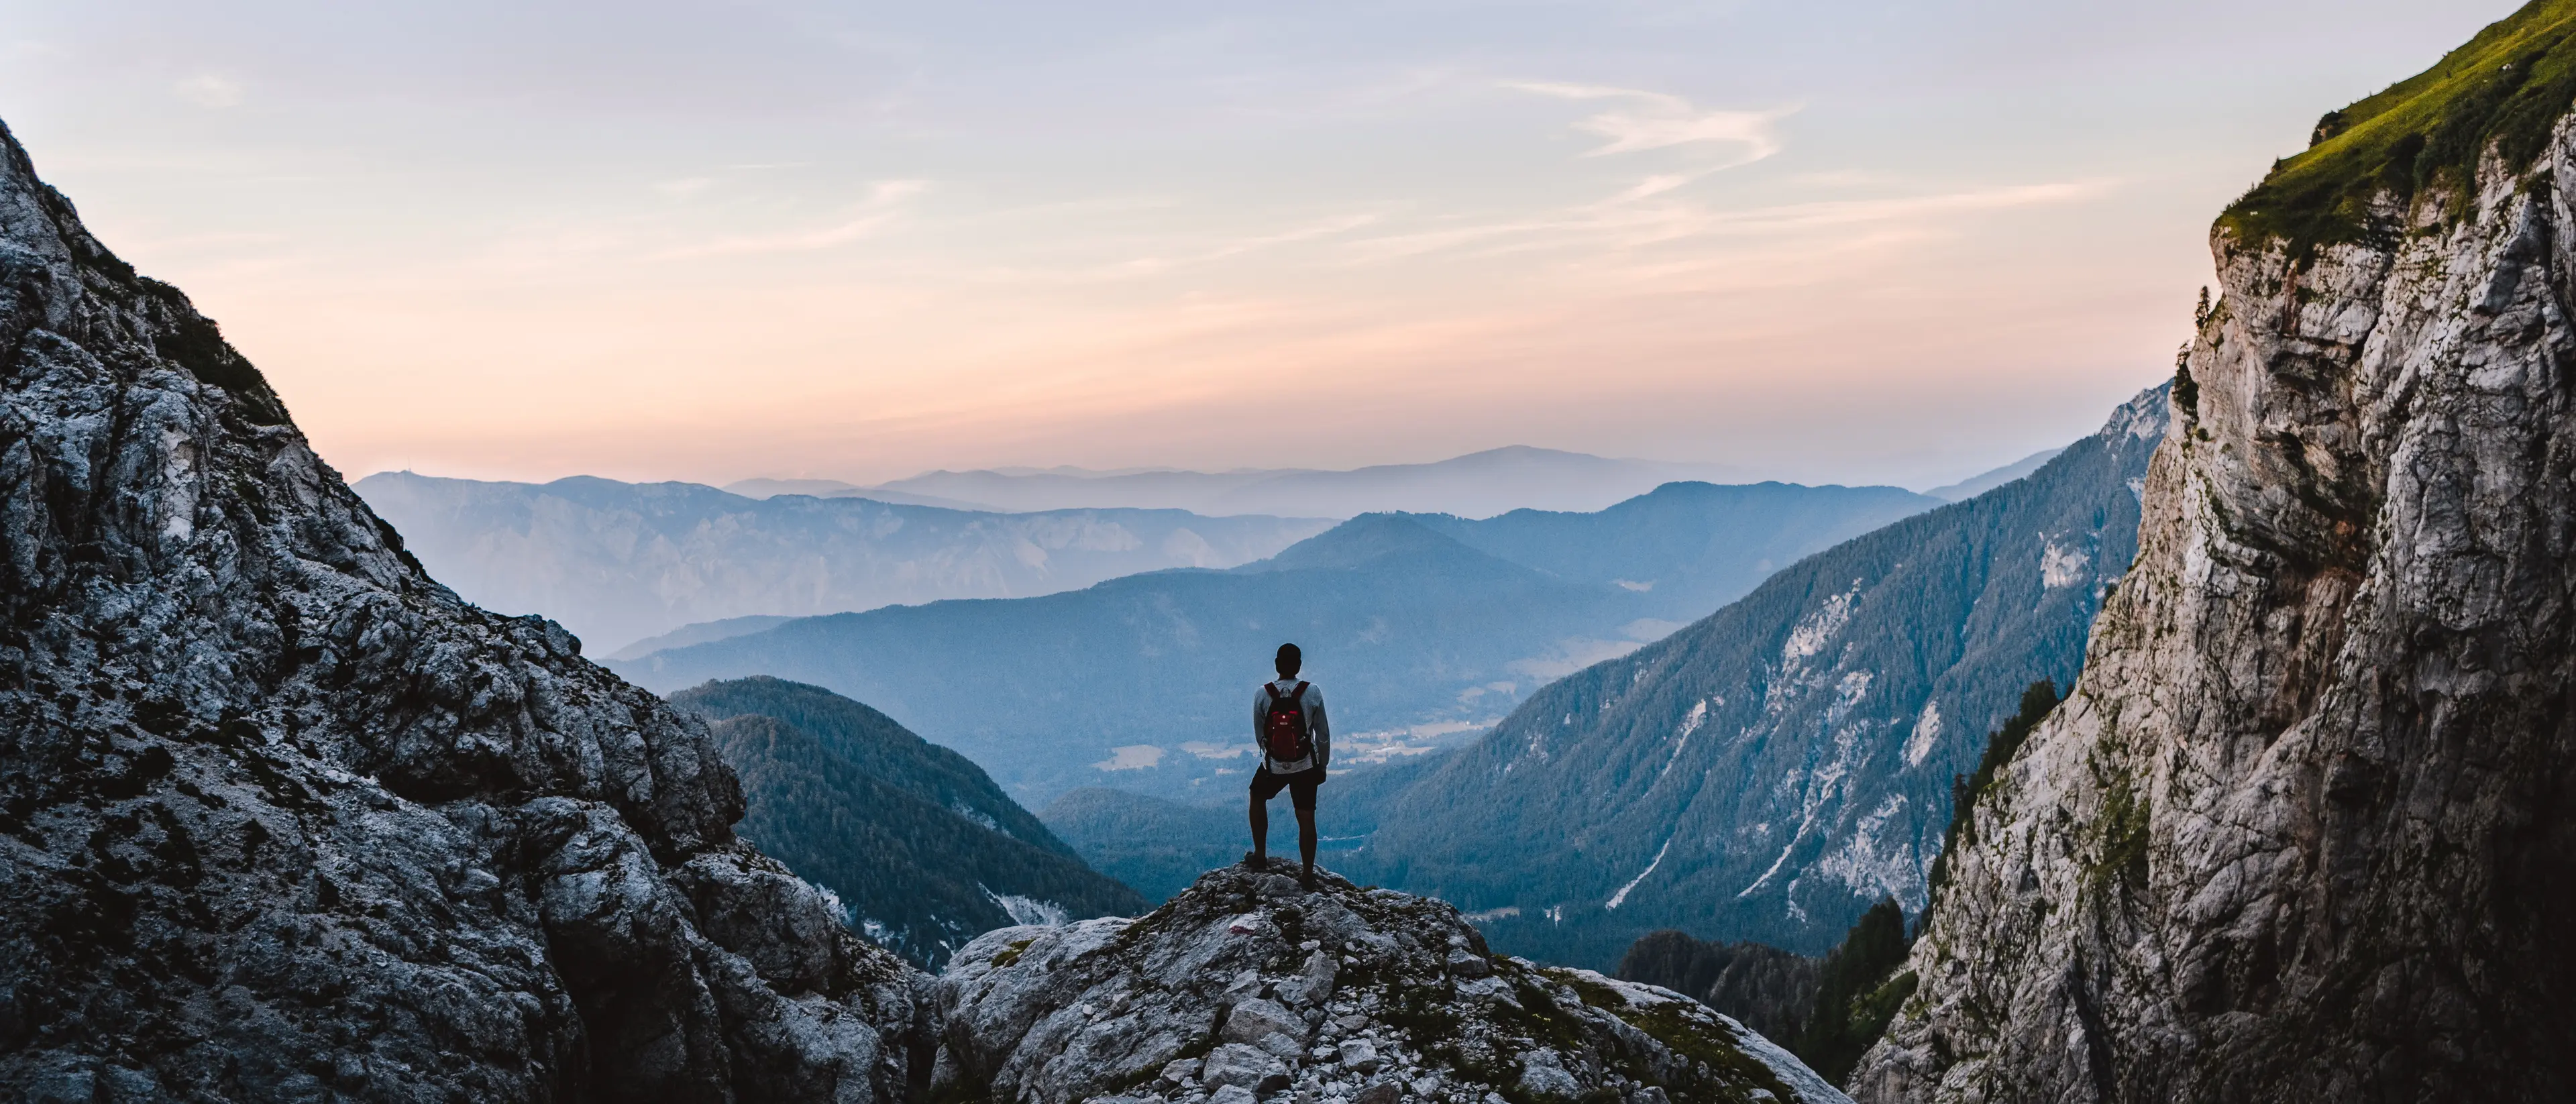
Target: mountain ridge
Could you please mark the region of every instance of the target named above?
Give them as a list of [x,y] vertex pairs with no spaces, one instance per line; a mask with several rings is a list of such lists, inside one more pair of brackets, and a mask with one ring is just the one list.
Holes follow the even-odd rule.
[[353,485],[373,507],[406,534],[412,552],[467,598],[493,608],[549,615],[610,653],[696,623],[747,616],[816,615],[957,597],[1013,597],[1078,589],[1107,578],[1172,566],[1223,567],[1261,558],[1330,526],[1320,519],[1250,517],[1212,518],[1169,510],[1068,510],[1006,514],[795,495],[756,500],[689,483],[632,484],[580,475],[542,484],[496,483],[381,472]]
[[[1401,514],[1366,514],[1253,563],[1222,572],[1183,570],[1133,575],[1074,592],[992,604],[939,603],[779,624],[766,630],[607,662],[629,678],[666,691],[714,678],[773,673],[871,702],[930,738],[963,750],[1034,805],[1072,788],[1117,782],[1169,797],[1191,798],[1240,765],[1242,701],[1283,638],[1306,647],[1309,669],[1329,690],[1341,748],[1359,758],[1420,750],[1499,719],[1533,685],[1661,636],[1693,610],[1753,586],[1769,564],[1936,503],[1900,490],[1675,484],[1597,515],[1517,513],[1483,521]],[[1529,547],[1550,543],[1618,550],[1536,557]],[[1545,570],[1474,547],[1478,541],[1557,569]],[[1072,685],[1117,688],[1114,694],[1069,693]]]
[[740,778],[747,808],[738,830],[814,883],[833,892],[851,925],[920,967],[936,970],[954,950],[982,932],[1050,917],[1059,921],[1144,912],[1146,901],[1131,889],[1086,867],[1076,853],[962,756],[926,742],[865,705],[811,686],[756,678],[705,684],[669,697],[670,704],[708,719],[716,745]]
[[1871,903],[1890,893],[1920,909],[1924,876],[1946,821],[1950,777],[1976,760],[1979,739],[2035,679],[2073,680],[2099,593],[2124,571],[2136,523],[2134,486],[2165,427],[2162,386],[2117,408],[2104,426],[2028,476],[1968,501],[1913,515],[1799,560],[1727,607],[1653,644],[1570,675],[1534,693],[1490,733],[1395,800],[1357,864],[1365,876],[1495,915],[1483,927],[1498,943],[1554,960],[1607,966],[1648,930],[1673,927],[1821,955]]

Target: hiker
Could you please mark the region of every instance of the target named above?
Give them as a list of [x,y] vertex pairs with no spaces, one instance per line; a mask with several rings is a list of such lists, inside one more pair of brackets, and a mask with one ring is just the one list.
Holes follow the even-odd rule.
[[1280,678],[1258,689],[1253,704],[1254,739],[1261,763],[1250,783],[1249,819],[1253,845],[1243,864],[1255,870],[1267,868],[1267,802],[1288,788],[1299,828],[1299,845],[1304,864],[1300,882],[1309,892],[1316,888],[1314,868],[1317,846],[1315,815],[1317,788],[1324,780],[1330,752],[1330,736],[1322,694],[1313,684],[1296,679],[1303,659],[1299,647],[1289,642],[1279,647],[1274,666]]

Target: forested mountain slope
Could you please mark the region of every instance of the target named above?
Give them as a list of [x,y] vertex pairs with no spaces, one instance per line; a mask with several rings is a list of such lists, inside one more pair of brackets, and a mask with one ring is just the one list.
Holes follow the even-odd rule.
[[708,718],[719,751],[740,777],[747,809],[738,831],[805,877],[833,891],[853,922],[879,943],[928,968],[938,968],[953,950],[982,932],[1010,925],[1141,913],[1147,902],[1128,887],[1094,872],[969,761],[952,751],[929,744],[865,705],[814,687],[768,678],[710,683],[670,697],[672,704]]
[[2103,590],[2121,575],[2133,553],[2138,481],[2167,424],[2162,386],[2121,407],[2100,432],[2071,446],[2031,475],[1971,500],[1908,518],[1805,559],[1773,576],[1747,597],[1656,644],[1568,676],[1538,692],[1489,735],[1394,802],[1370,847],[1350,860],[1363,876],[1498,915],[1484,926],[1502,946],[1556,960],[1607,967],[1640,935],[1665,927],[1822,954],[1869,904],[1888,894],[1920,908],[1926,873],[1947,820],[1951,776],[1974,765],[1985,735],[2035,679],[2072,680]]
[[2202,318],[2176,381],[2179,424],[2150,470],[2137,566],[2098,620],[2084,676],[1972,807],[1972,828],[1907,967],[1920,985],[1856,1077],[1856,1094],[1870,1101],[2566,1101],[2576,1093],[2576,951],[2564,923],[2576,907],[2576,416],[2576,252],[2576,116],[2576,1],[2531,3],[2425,73],[2323,119],[2315,143],[2224,214],[2211,238],[2224,295]]

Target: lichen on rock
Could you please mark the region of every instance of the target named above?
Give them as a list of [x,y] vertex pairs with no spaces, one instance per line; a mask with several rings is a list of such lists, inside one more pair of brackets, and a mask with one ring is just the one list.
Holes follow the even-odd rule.
[[1583,1100],[1644,1103],[1844,1100],[1794,1058],[1735,1022],[1667,990],[1492,954],[1474,929],[1447,904],[1325,876],[1311,893],[1288,876],[1231,867],[1214,871],[1146,917],[989,932],[955,955],[933,991],[945,1028],[931,1092],[936,1100],[1058,1104],[1110,1099],[1167,1104],[1218,1104],[1286,1093],[1299,1104],[1485,1104]]

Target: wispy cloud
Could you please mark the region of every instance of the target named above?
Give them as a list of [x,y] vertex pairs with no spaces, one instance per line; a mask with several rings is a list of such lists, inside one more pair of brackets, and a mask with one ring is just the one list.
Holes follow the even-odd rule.
[[1162,275],[1182,268],[1227,260],[1282,246],[1337,237],[1378,222],[1381,216],[1371,213],[1353,213],[1321,217],[1283,230],[1195,244],[1196,248],[1165,254],[1139,256],[1087,268],[1039,273],[1014,269],[992,271],[986,276],[1001,282],[1108,283]]
[[183,99],[202,107],[217,109],[237,106],[242,102],[245,89],[239,80],[218,74],[203,73],[175,82],[172,91]]
[[665,259],[719,255],[798,252],[828,249],[862,239],[898,217],[903,203],[926,190],[929,182],[921,180],[879,181],[843,220],[827,226],[768,235],[730,237],[664,254]]
[[1503,87],[1567,100],[1613,100],[1621,104],[1581,120],[1576,127],[1607,139],[1606,143],[1587,152],[1584,156],[1602,156],[1705,143],[1736,146],[1741,152],[1734,164],[1750,163],[1775,155],[1782,146],[1774,124],[1796,111],[1792,108],[1763,111],[1704,109],[1682,97],[1638,89],[1550,82],[1504,82]]
[[1550,217],[1497,220],[1359,239],[1351,244],[1353,257],[1366,263],[1459,249],[1489,255],[1563,246],[1628,250],[1688,238],[1812,233],[1883,224],[1911,225],[1979,212],[2085,201],[2108,190],[2113,182],[2097,180],[2005,186],[1918,196],[1839,201],[1820,201],[1729,209],[1677,198],[1638,203],[1679,186],[1688,176],[1654,176],[1607,201],[1568,210]]

